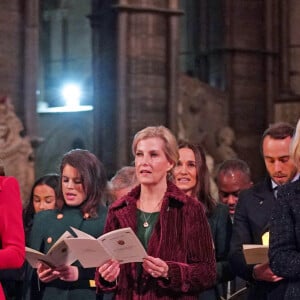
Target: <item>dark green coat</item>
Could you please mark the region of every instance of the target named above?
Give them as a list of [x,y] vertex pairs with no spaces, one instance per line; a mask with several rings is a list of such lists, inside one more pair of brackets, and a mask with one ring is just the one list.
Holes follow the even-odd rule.
[[[208,219],[209,224],[211,229],[212,237],[214,242],[215,250],[217,265],[217,284],[223,283],[233,279],[234,276],[229,266],[228,257],[231,236],[232,230],[232,224],[227,206],[219,202],[212,214]],[[220,297],[217,285],[215,287],[204,292],[200,295],[199,300],[211,300],[220,299]]]
[[[98,211],[98,217],[92,218],[84,219],[79,209],[75,207],[64,207],[62,211],[52,210],[43,211],[35,215],[29,241],[29,247],[33,248],[42,252],[46,253],[56,241],[65,231],[70,230],[70,225],[95,237],[99,237],[103,232],[107,211],[107,207],[101,206]],[[89,286],[89,280],[94,280],[95,268],[83,269],[77,261],[72,265],[77,265],[79,268],[79,280],[75,282],[66,282],[58,279],[47,284],[41,283],[43,291],[43,297],[39,296],[40,299],[47,300],[59,299],[60,300],[83,300],[87,299],[89,300],[96,299],[96,289]]]

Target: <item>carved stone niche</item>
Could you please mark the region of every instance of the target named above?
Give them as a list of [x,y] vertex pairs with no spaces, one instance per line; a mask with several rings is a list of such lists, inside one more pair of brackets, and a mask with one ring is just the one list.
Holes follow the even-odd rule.
[[0,159],[4,165],[5,176],[14,176],[18,181],[20,186],[23,205],[25,205],[29,199],[32,186],[34,182],[34,169],[33,150],[30,141],[28,137],[22,137],[21,134],[24,128],[19,118],[16,116],[13,105],[8,97],[0,97]]
[[206,150],[213,158],[217,162],[219,162],[217,148],[218,146],[216,138],[221,129],[227,126],[227,99],[226,94],[202,82],[198,79],[181,73],[180,78],[180,95],[178,101],[178,106],[177,110],[178,114],[178,139],[185,139],[195,143],[202,144]]

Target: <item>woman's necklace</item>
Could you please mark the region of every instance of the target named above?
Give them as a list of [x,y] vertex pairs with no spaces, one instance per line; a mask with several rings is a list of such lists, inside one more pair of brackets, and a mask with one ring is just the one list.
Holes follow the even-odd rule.
[[143,227],[145,228],[149,227],[149,223],[148,222],[152,215],[152,213],[149,213],[148,217],[146,219],[145,213],[142,211],[141,210],[144,220]]
[[[142,204],[141,206],[142,201],[140,199],[140,204],[141,212],[143,216],[144,220],[143,226],[144,228],[148,228],[149,226],[149,222],[148,222],[153,214],[154,213],[156,212],[148,213],[150,214],[146,217],[145,213],[142,208]],[[160,206],[162,202],[163,199],[162,198],[154,208],[153,210],[156,210],[156,208],[160,208]]]

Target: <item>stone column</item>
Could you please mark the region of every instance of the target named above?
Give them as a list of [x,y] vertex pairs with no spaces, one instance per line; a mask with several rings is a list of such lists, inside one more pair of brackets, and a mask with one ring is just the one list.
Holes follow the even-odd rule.
[[157,125],[162,124],[168,126],[176,135],[177,128],[176,124],[178,76],[178,50],[179,46],[178,19],[182,12],[179,9],[178,1],[173,0],[166,3],[160,3],[156,1],[152,3],[138,2],[129,4],[126,0],[121,0],[116,7],[119,21],[119,28],[118,33],[119,37],[118,51],[119,49],[118,64],[118,91],[122,91],[118,95],[118,100],[121,116],[118,122],[120,131],[118,132],[119,142],[126,137],[127,141],[121,142],[122,146],[128,145],[120,148],[121,151],[118,164],[123,165],[125,161],[128,161],[130,154],[125,149],[129,150],[133,135],[140,129],[149,125]]
[[280,50],[280,59],[278,68],[279,70],[279,78],[277,87],[278,91],[275,108],[275,119],[287,121],[295,125],[298,120],[300,115],[300,38],[300,34],[298,29],[299,25],[300,1],[295,0],[280,1],[280,14],[277,14],[281,17],[280,28],[280,38],[278,41],[278,47]]
[[37,136],[37,124],[36,105],[37,99],[36,95],[37,89],[38,64],[39,50],[39,0],[32,0],[30,1],[25,1],[25,17],[24,56],[24,97],[23,101],[25,118],[25,125],[28,137],[32,138]]
[[[166,125],[176,133],[176,110],[178,79],[178,20],[181,13],[177,0],[164,1],[135,1],[119,0],[115,6],[111,6],[107,1],[102,2],[94,1],[93,5],[94,9],[91,18],[93,28],[95,64],[95,97],[96,135],[98,140],[96,145],[99,155],[105,163],[115,169],[131,162],[132,158],[130,148],[133,136],[141,128],[151,125]],[[101,120],[97,119],[101,114]]]

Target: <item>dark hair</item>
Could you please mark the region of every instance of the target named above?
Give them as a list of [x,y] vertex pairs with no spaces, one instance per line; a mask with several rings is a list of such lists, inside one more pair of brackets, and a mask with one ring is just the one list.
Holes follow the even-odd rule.
[[218,183],[219,177],[219,176],[221,173],[226,174],[237,171],[242,173],[243,174],[244,174],[246,180],[250,180],[248,181],[251,182],[251,173],[250,168],[246,162],[240,159],[228,159],[230,160],[226,160],[219,165],[217,169],[217,174],[216,179]]
[[196,168],[197,178],[197,182],[195,187],[192,193],[193,196],[197,197],[197,199],[203,203],[205,207],[207,216],[211,215],[217,204],[216,200],[211,196],[210,189],[210,176],[208,168],[206,163],[206,159],[205,152],[202,146],[191,143],[187,141],[179,141],[178,149],[187,148],[192,150],[195,156]]
[[[107,193],[107,179],[104,167],[98,158],[92,153],[87,150],[77,149],[73,149],[65,154],[63,157],[60,168],[60,172],[62,176],[65,165],[69,165],[76,169],[80,174],[84,190],[87,198],[86,199],[81,206],[81,211],[83,215],[87,214],[91,217],[96,217],[99,205],[102,201],[103,196]],[[58,209],[61,210],[65,204],[62,192],[62,182],[61,180],[59,186]]]
[[34,192],[35,188],[40,185],[46,185],[50,187],[54,190],[56,198],[56,204],[57,202],[58,197],[59,181],[59,175],[55,173],[49,173],[37,179],[34,183],[32,187],[30,197],[27,205],[24,210],[23,215],[25,233],[29,232],[32,226],[32,223],[35,212],[33,204]]
[[269,127],[263,133],[260,145],[261,154],[263,154],[263,143],[264,139],[268,136],[273,139],[279,140],[284,139],[288,137],[293,137],[295,129],[292,125],[286,122],[276,122],[278,123],[270,124]]
[[5,170],[4,163],[0,158],[0,176],[5,176]]
[[4,167],[0,165],[0,176],[5,176],[5,174]]

